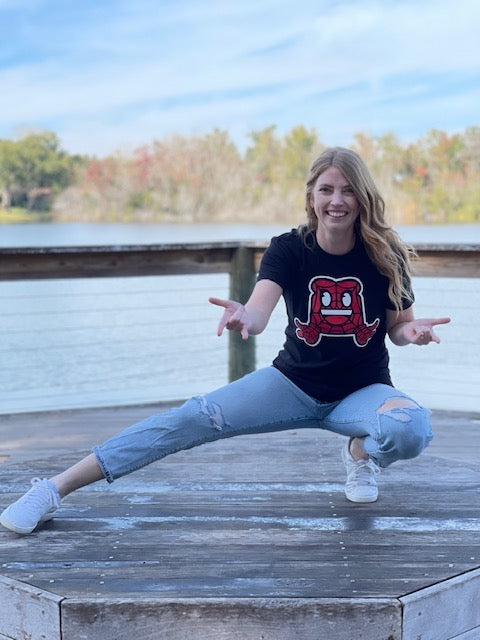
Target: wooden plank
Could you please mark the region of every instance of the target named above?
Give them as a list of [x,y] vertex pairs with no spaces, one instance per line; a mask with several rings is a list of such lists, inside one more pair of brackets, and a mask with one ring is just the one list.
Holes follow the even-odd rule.
[[[239,437],[212,443],[173,455],[109,485],[97,483],[68,496],[54,520],[38,530],[33,537],[18,536],[0,528],[0,572],[7,579],[29,583],[32,588],[64,598],[62,604],[74,637],[80,638],[81,620],[93,620],[84,637],[108,637],[107,620],[124,634],[138,633],[145,613],[146,639],[179,619],[178,637],[195,634],[197,617],[220,600],[250,602],[251,615],[233,610],[235,628],[228,629],[213,608],[210,626],[198,624],[203,637],[281,638],[272,614],[261,610],[265,601],[283,604],[305,600],[311,604],[338,601],[327,615],[323,608],[299,615],[293,606],[289,635],[300,640],[322,637],[313,635],[314,618],[328,639],[332,628],[351,631],[343,605],[347,602],[372,603],[360,616],[387,639],[388,620],[375,607],[378,600],[397,603],[412,592],[419,598],[428,596],[428,589],[480,569],[479,467],[471,456],[480,446],[478,415],[433,412],[434,431],[440,432],[439,443],[414,460],[397,463],[379,476],[380,500],[372,505],[355,505],[346,501],[343,492],[344,473],[339,454],[343,438],[327,432],[310,429]],[[35,430],[57,439],[54,457],[48,458],[48,446],[42,447],[45,458],[0,465],[0,502],[1,508],[24,491],[32,477],[50,475],[78,459],[70,450],[72,434],[79,433],[83,443],[96,441],[143,416],[156,412],[155,407],[129,407],[122,409],[84,410],[10,416],[0,424],[0,436],[7,438],[21,433],[33,449],[38,446]],[[423,619],[437,606],[436,598],[424,599]],[[478,626],[468,610],[463,615],[470,630]],[[154,612],[153,602],[167,606],[160,615]],[[206,635],[209,627],[217,634]]]
[[476,278],[480,277],[480,245],[475,244],[471,245],[443,245],[439,246],[431,245],[414,245],[418,255],[418,259],[414,263],[414,275],[425,277],[457,277]]
[[[473,468],[480,471],[480,422],[480,413],[468,415],[453,411],[434,411],[432,415],[435,436],[428,448],[428,453],[449,461],[461,461]],[[457,437],[459,432],[462,437]]]
[[424,640],[449,640],[456,639],[462,634],[471,633],[472,629],[480,626],[480,608],[478,604],[478,595],[480,591],[480,570],[474,570],[421,591],[399,598],[404,607],[404,638],[420,638]]
[[159,402],[151,405],[114,407],[91,409],[81,409],[46,411],[40,413],[21,413],[0,415],[0,453],[6,458],[1,462],[8,462],[16,466],[27,460],[40,460],[57,456],[73,451],[80,452],[89,450],[101,440],[105,440],[120,430],[144,418],[177,405],[180,403]]
[[[26,460],[39,460],[76,451],[88,450],[94,445],[137,421],[175,406],[180,403],[161,402],[149,405],[51,411],[36,413],[20,413],[0,416],[0,454],[4,454],[5,462],[17,463]],[[455,411],[437,411],[432,412],[432,422],[434,426],[435,438],[428,448],[427,453],[453,461],[462,461],[480,470],[480,458],[477,453],[480,448],[480,412],[476,415]],[[242,458],[238,458],[236,444],[222,453],[223,458],[228,455],[236,465],[242,465]],[[301,454],[311,458],[314,452],[308,450],[308,440]],[[327,443],[333,436],[325,433],[324,439]],[[288,466],[284,471],[291,477],[291,471]],[[280,446],[276,448],[276,454],[283,453]],[[320,447],[323,442],[318,435],[317,442]],[[258,451],[256,455],[262,456],[262,452]],[[233,451],[237,457],[233,458]]]
[[219,243],[213,246],[204,244],[178,245],[162,245],[118,247],[111,246],[99,247],[81,247],[18,249],[12,248],[0,249],[0,280],[105,277],[122,277],[127,276],[217,273],[229,271],[232,255],[239,243]]
[[471,630],[461,634],[461,635],[453,637],[448,640],[479,640],[480,636],[480,627],[475,627],[477,628],[471,629]]
[[[162,245],[77,247],[17,248],[0,248],[0,280],[94,277],[110,277],[230,272],[232,258],[239,247],[253,254],[253,263],[256,270],[267,244],[260,242],[221,242],[217,243],[195,243]],[[419,257],[414,266],[415,275],[437,277],[480,277],[480,245],[430,245],[420,244],[415,246]]]
[[145,640],[156,640],[160,637],[172,640],[236,640],[240,638],[244,640],[317,640],[322,637],[331,640],[344,640],[352,638],[353,629],[356,640],[401,640],[401,609],[399,603],[385,599],[371,600],[339,600],[331,599],[323,601],[291,599],[274,600],[268,599],[194,599],[188,600],[146,599],[132,603],[127,600],[67,600],[62,605],[63,640],[99,640],[130,640],[133,631]]
[[60,603],[63,598],[21,582],[0,576],[0,634],[16,640],[62,640],[60,626]]
[[[459,464],[451,465],[438,500],[438,478],[445,464],[426,457],[392,467],[381,479],[381,500],[373,505],[354,506],[343,498],[343,471],[338,459],[337,441],[328,434],[308,430],[294,434],[268,434],[225,441],[173,456],[122,480],[108,488],[98,484],[80,491],[67,499],[54,521],[35,534],[37,543],[46,549],[41,559],[29,554],[29,539],[4,533],[3,572],[13,578],[21,571],[29,571],[36,587],[60,589],[65,596],[87,596],[93,588],[102,594],[131,595],[152,593],[194,597],[213,597],[217,595],[269,597],[313,597],[386,596],[397,597],[477,567],[480,551],[477,487],[480,474]],[[16,469],[15,483],[2,473],[2,485],[10,491],[21,491],[24,471]],[[53,464],[47,460],[27,473],[41,475]],[[283,483],[279,478],[296,469],[297,477]],[[299,464],[307,481],[298,481]],[[258,468],[252,478],[254,451]],[[322,450],[322,466],[318,464],[318,451]],[[229,482],[233,468],[237,479]],[[212,479],[204,480],[206,468]],[[65,460],[55,461],[62,468]]]

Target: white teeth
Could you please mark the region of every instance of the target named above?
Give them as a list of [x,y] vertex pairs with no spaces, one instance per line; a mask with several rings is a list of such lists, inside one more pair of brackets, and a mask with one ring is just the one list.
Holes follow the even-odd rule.
[[342,211],[343,212],[334,211],[331,211],[327,212],[329,216],[334,217],[342,217],[347,215],[347,213]]

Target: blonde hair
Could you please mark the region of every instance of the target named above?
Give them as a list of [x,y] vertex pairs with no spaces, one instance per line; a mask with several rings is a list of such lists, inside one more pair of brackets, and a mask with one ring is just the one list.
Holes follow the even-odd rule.
[[359,215],[356,222],[356,228],[369,257],[381,274],[389,279],[388,295],[397,312],[401,310],[405,299],[413,302],[413,295],[404,275],[411,276],[411,259],[415,254],[413,248],[403,242],[397,233],[385,220],[385,203],[376,186],[367,167],[361,157],[353,151],[342,147],[335,147],[324,150],[318,158],[313,162],[306,185],[306,203],[307,223],[299,227],[298,231],[306,246],[313,246],[318,223],[317,217],[311,204],[311,195],[318,176],[331,166],[337,167],[349,183],[359,203]]

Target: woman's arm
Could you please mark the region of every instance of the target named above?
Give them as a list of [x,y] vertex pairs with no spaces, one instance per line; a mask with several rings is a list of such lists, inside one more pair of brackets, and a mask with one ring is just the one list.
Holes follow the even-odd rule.
[[270,280],[263,279],[257,282],[247,303],[244,305],[236,301],[220,299],[211,297],[209,301],[213,304],[224,307],[224,312],[217,329],[217,335],[222,335],[224,328],[234,331],[240,332],[244,340],[248,339],[249,335],[256,335],[261,333],[267,325],[271,315],[282,294],[282,288],[276,283]]
[[410,344],[425,345],[431,342],[440,343],[440,339],[433,330],[434,325],[449,323],[450,317],[414,319],[413,306],[399,312],[387,309],[387,332],[391,341],[398,346],[404,346]]

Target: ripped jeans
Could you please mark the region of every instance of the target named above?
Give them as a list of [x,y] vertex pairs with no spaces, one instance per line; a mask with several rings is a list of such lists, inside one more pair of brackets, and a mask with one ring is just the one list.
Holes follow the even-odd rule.
[[108,483],[173,453],[219,439],[240,435],[271,432],[299,428],[321,428],[350,437],[363,437],[365,450],[378,466],[385,467],[397,460],[418,456],[432,438],[428,411],[396,389],[385,384],[374,384],[357,391],[339,401],[326,403],[319,402],[302,391],[280,372],[272,366],[256,371],[211,393],[188,400],[181,406],[150,417],[122,431],[92,450]]

